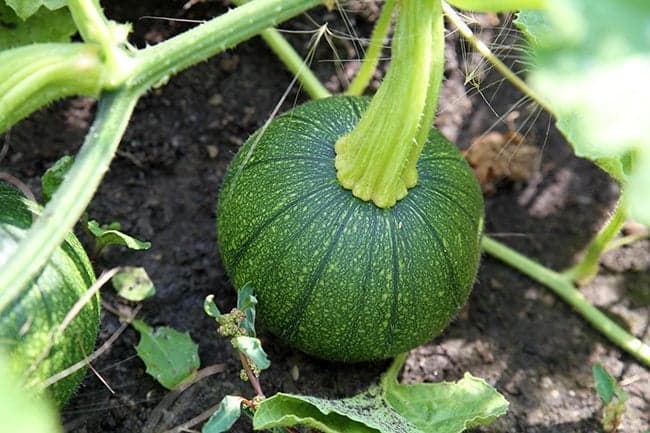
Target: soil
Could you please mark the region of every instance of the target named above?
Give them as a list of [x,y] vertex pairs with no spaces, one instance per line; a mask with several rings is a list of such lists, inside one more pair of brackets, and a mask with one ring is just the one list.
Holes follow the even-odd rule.
[[[202,302],[207,294],[213,294],[224,311],[234,306],[234,293],[221,265],[215,238],[215,206],[221,178],[238,146],[268,118],[293,78],[258,37],[176,76],[141,99],[117,155],[89,209],[89,216],[103,222],[119,221],[125,231],[154,244],[148,252],[132,252],[113,246],[94,261],[97,271],[120,265],[144,266],[156,284],[157,296],[144,302],[140,317],[152,325],[166,325],[188,332],[199,345],[202,366],[221,365],[222,372],[209,376],[154,411],[168,392],[147,375],[143,364],[136,356],[137,333],[129,328],[94,365],[97,375],[89,372],[82,386],[63,413],[66,431],[77,433],[182,431],[172,429],[218,403],[227,394],[253,395],[248,384],[239,380],[240,365],[228,343],[216,335],[214,322],[203,313]],[[650,429],[650,371],[608,342],[551,292],[510,268],[485,255],[468,305],[440,337],[411,352],[403,376],[404,382],[454,381],[466,371],[483,378],[500,390],[511,403],[508,414],[479,432],[600,432],[601,404],[594,390],[591,369],[594,362],[601,362],[624,386],[630,396],[621,431],[639,433]],[[486,199],[487,233],[557,270],[573,263],[616,203],[618,187],[592,163],[575,158],[548,116],[533,105],[521,102],[521,95],[493,73],[451,33],[447,49],[448,63],[437,126],[463,149],[475,138],[490,130],[509,132],[509,126],[500,117],[514,108],[520,116],[511,123],[541,152],[527,181],[497,180]],[[82,97],[56,103],[21,122],[4,138],[8,148],[1,169],[26,183],[39,196],[39,175],[63,154],[75,154],[94,115],[94,101]],[[589,299],[645,341],[650,341],[650,241],[644,240],[608,253],[603,259],[600,275],[582,290]],[[387,366],[386,362],[357,365],[333,364],[313,359],[279,343],[273,336],[263,334],[263,343],[273,364],[260,378],[267,396],[280,391],[335,397],[351,395],[373,383]],[[136,45],[153,44],[188,28],[191,24],[143,17],[152,16],[205,20],[227,10],[222,2],[199,3],[184,11],[182,2],[111,2],[107,12],[112,19],[134,22]],[[356,44],[346,39],[333,38],[344,67],[337,68],[327,43],[319,43],[313,68],[330,89],[338,92],[357,64]],[[508,47],[518,42],[512,29],[494,21],[496,16],[482,16],[474,27],[489,44]],[[339,13],[319,9],[283,25],[283,29],[306,30],[327,21],[333,31],[347,32]],[[377,10],[374,2],[350,2],[347,12],[351,24],[361,37],[369,35]],[[104,311],[99,344],[111,336],[121,324],[114,314]],[[290,34],[291,42],[304,54],[308,51],[310,34]],[[104,303],[117,309],[126,304],[107,287],[103,292]],[[282,111],[308,98],[294,88],[282,106]],[[250,431],[250,423],[244,420],[235,425],[234,432]],[[465,85],[466,71],[474,71],[475,80]]]

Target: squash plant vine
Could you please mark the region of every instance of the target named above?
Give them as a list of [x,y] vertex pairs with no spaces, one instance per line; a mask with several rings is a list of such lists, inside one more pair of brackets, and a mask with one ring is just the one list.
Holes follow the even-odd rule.
[[[549,269],[482,234],[482,199],[469,191],[461,172],[462,161],[452,152],[450,144],[430,128],[435,112],[444,63],[443,13],[481,53],[521,90],[553,114],[564,113],[552,96],[542,96],[508,69],[478,41],[449,4],[438,0],[388,0],[373,34],[373,42],[358,76],[347,91],[349,95],[361,95],[375,66],[395,7],[399,11],[392,66],[384,83],[371,102],[355,97],[332,98],[300,58],[272,27],[324,2],[320,0],[236,0],[239,7],[155,46],[137,50],[127,42],[129,27],[106,19],[97,0],[67,0],[66,4],[83,43],[45,42],[11,48],[0,52],[0,133],[52,100],[71,95],[99,96],[97,116],[66,178],[0,271],[0,312],[4,312],[21,296],[84,212],[115,154],[138,99],[149,90],[165,83],[172,75],[260,33],[312,96],[329,102],[301,107],[277,119],[292,127],[291,120],[316,111],[336,111],[345,105],[348,118],[334,134],[337,173],[330,183],[350,190],[358,200],[341,209],[340,229],[333,230],[336,239],[347,234],[343,227],[365,208],[374,225],[384,220],[392,235],[384,240],[396,251],[400,245],[404,251],[419,251],[414,239],[397,237],[398,223],[385,216],[404,205],[402,219],[425,220],[427,231],[415,232],[436,242],[441,248],[431,263],[420,262],[416,268],[404,267],[397,254],[387,258],[394,271],[384,282],[393,292],[393,306],[367,322],[381,324],[382,347],[370,354],[354,353],[349,346],[341,345],[353,332],[349,329],[333,338],[330,347],[322,334],[308,335],[314,329],[299,320],[287,326],[286,320],[299,309],[291,305],[280,318],[265,319],[270,328],[306,351],[329,358],[353,360],[384,358],[399,354],[436,334],[465,300],[478,262],[479,243],[483,250],[553,290],[604,335],[646,365],[650,365],[650,347],[614,323],[581,295],[575,285],[595,275],[599,257],[620,229],[630,210],[627,194],[621,200],[613,216],[590,245],[584,260],[562,274]],[[403,337],[410,330],[382,320],[396,320],[405,301],[417,306],[417,299],[401,299],[397,290],[402,283],[395,269],[434,279],[441,275],[430,270],[434,267],[446,270],[446,279],[458,279],[443,318],[430,329],[418,329],[414,338]],[[428,221],[419,203],[408,202],[418,194],[439,198],[450,192],[421,189],[419,182],[435,176],[425,163],[438,158],[455,165],[452,176],[459,182],[452,189],[471,209],[456,210],[451,216],[467,217],[472,229],[466,237],[439,238],[439,222]],[[218,223],[228,239],[220,239],[225,263],[237,286],[243,287],[260,273],[237,268],[249,245],[257,241],[244,230],[263,230],[279,219],[280,211],[263,222],[261,228],[239,227],[229,232],[232,222]],[[235,183],[244,184],[247,164],[253,165],[256,149],[273,157],[276,143],[265,141],[266,130],[252,136],[241,159],[235,162],[235,174],[226,179],[227,197],[244,200],[250,192],[235,192]],[[619,153],[611,152],[596,160],[624,185],[639,189],[632,159],[638,154],[642,164],[647,154],[630,145]],[[496,11],[556,7],[543,0],[453,0],[450,5],[469,10]],[[226,203],[220,202],[220,218],[235,218],[249,208],[247,202]],[[399,385],[393,383],[397,373],[394,367],[382,382],[380,393],[389,403]],[[328,270],[325,259],[310,273],[297,278],[315,285]],[[255,289],[264,291],[264,283],[279,284],[273,275],[264,275]],[[273,316],[275,305],[259,303],[264,316]],[[327,242],[326,260],[335,252],[336,242]],[[265,258],[287,252],[269,249]],[[315,196],[316,192],[294,191],[305,196]],[[313,295],[296,295],[301,302]],[[631,208],[641,216],[646,209]],[[245,240],[244,246],[228,244]],[[229,216],[230,205],[237,209]],[[420,323],[431,319],[422,315]],[[370,254],[383,254],[380,248]]]

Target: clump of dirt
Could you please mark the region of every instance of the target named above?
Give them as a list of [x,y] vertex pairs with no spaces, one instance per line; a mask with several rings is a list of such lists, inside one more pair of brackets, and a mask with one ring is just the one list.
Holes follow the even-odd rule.
[[[126,264],[144,266],[157,285],[157,297],[146,301],[140,315],[151,325],[165,325],[189,332],[199,344],[202,366],[219,365],[222,372],[212,375],[156,409],[167,392],[145,373],[143,363],[135,356],[136,333],[129,328],[94,366],[102,381],[92,372],[63,414],[67,432],[165,432],[217,404],[227,394],[252,395],[248,385],[238,380],[240,367],[229,343],[217,337],[214,322],[202,312],[203,297],[214,293],[221,309],[231,309],[236,298],[220,263],[215,237],[215,207],[222,176],[237,147],[268,117],[292,79],[260,39],[254,39],[172,78],[165,86],[151,92],[140,101],[116,157],[88,211],[91,217],[103,222],[120,221],[125,231],[153,243],[152,249],[143,253],[111,248],[93,262],[98,270]],[[509,413],[490,426],[475,431],[487,432],[572,433],[599,431],[600,404],[591,380],[591,365],[598,361],[617,377],[631,396],[623,425],[626,432],[642,432],[650,428],[650,372],[609,343],[546,289],[490,258],[485,256],[469,304],[447,330],[433,341],[411,352],[402,378],[408,382],[456,381],[467,370],[496,386],[510,402]],[[615,183],[590,163],[576,158],[552,124],[552,120],[536,108],[519,104],[521,96],[468,52],[454,35],[445,50],[448,61],[437,126],[464,149],[472,139],[492,129],[506,133],[508,126],[493,113],[505,114],[515,106],[522,114],[515,127],[540,150],[539,165],[530,178],[496,183],[494,194],[486,200],[486,232],[555,269],[568,267],[607,217],[619,194]],[[71,99],[46,108],[17,125],[6,138],[9,148],[2,168],[38,191],[39,175],[63,154],[74,154],[82,141],[94,109],[89,99]],[[339,365],[312,359],[281,344],[271,336],[262,335],[273,366],[260,377],[267,394],[282,391],[336,397],[351,395],[376,380],[388,364]],[[607,311],[618,314],[639,337],[650,341],[649,306],[644,292],[649,278],[650,251],[646,241],[607,254],[601,275],[585,288],[586,295]],[[107,6],[111,18],[135,23],[134,43],[141,46],[163,40],[191,26],[187,23],[141,17],[160,16],[204,20],[226,11],[220,2],[199,3],[185,11],[181,2],[114,2]],[[321,79],[337,91],[355,66],[357,44],[337,37],[333,40],[347,67],[338,71],[329,47],[319,44],[313,66]],[[283,26],[295,30],[315,29],[315,22],[330,21],[330,27],[347,33],[338,13],[318,9]],[[348,15],[352,27],[362,36],[368,36],[377,11],[360,1]],[[505,31],[510,39],[504,39],[501,24],[475,28],[486,41],[513,42],[511,28]],[[105,310],[99,341],[103,342],[118,329],[119,319]],[[302,53],[308,52],[309,35],[287,35]],[[304,93],[293,89],[282,109],[306,99]],[[108,289],[103,292],[104,303],[115,306],[123,303]],[[233,431],[250,431],[249,421],[240,421]],[[467,70],[477,71],[476,80],[465,86]]]

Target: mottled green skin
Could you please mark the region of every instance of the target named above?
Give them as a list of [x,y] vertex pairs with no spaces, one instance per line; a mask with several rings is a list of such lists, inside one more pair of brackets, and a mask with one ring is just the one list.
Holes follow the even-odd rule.
[[[48,343],[51,330],[58,326],[75,303],[94,282],[95,277],[87,256],[77,239],[71,233],[62,245],[56,250],[43,270],[33,281],[30,288],[0,315],[0,351],[8,353],[12,369],[20,374],[26,371],[40,355]],[[100,304],[99,296],[95,296],[82,310],[57,340],[49,355],[29,378],[28,385],[34,386],[58,372],[81,360],[93,352],[99,326]],[[0,183],[0,267],[7,261],[32,223],[31,205],[12,188]],[[82,370],[54,384],[48,389],[48,393],[59,406],[63,406],[76,389],[86,372]]]
[[418,163],[419,183],[392,208],[382,209],[356,198],[338,184],[334,164],[334,142],[353,129],[367,105],[367,99],[338,97],[307,103],[275,119],[263,134],[259,131],[248,140],[236,156],[226,175],[218,204],[218,236],[223,262],[236,287],[251,282],[258,297],[258,316],[262,324],[284,340],[307,353],[329,360],[353,362],[387,358],[422,344],[440,332],[467,299],[478,267],[484,204],[479,188],[469,168],[456,147],[433,130]]

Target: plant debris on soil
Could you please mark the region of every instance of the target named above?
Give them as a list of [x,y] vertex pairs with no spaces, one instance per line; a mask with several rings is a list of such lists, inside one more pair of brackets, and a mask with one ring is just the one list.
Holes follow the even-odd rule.
[[[137,332],[129,328],[93,366],[98,373],[90,373],[63,414],[66,431],[77,433],[139,432],[150,433],[169,432],[218,403],[227,394],[253,395],[248,384],[239,380],[240,365],[228,341],[217,337],[214,321],[203,313],[203,298],[214,293],[220,308],[228,312],[236,298],[220,263],[215,235],[215,207],[222,176],[239,145],[266,120],[293,78],[258,37],[174,77],[140,101],[116,157],[88,211],[91,219],[120,222],[125,232],[153,243],[149,252],[133,252],[112,246],[93,261],[97,271],[120,265],[143,266],[155,283],[157,295],[145,301],[139,316],[152,326],[170,326],[188,332],[199,345],[202,368],[212,366],[210,373],[184,391],[171,394],[146,374],[144,364],[136,357]],[[600,431],[601,404],[594,388],[590,366],[598,360],[631,394],[620,431],[643,433],[650,428],[650,371],[612,345],[548,290],[485,255],[468,305],[440,337],[411,352],[402,378],[406,383],[458,380],[465,371],[484,378],[510,400],[510,412],[490,426],[474,431],[489,432],[571,433]],[[503,135],[516,134],[527,142],[513,141],[514,151],[535,146],[535,168],[518,177],[500,175],[491,179],[493,192],[486,200],[486,233],[555,269],[566,268],[575,261],[617,201],[618,186],[588,161],[576,159],[548,116],[535,106],[521,103],[521,95],[482,62],[452,32],[446,52],[448,60],[437,126],[462,148],[493,130]],[[84,97],[58,102],[21,122],[5,135],[6,154],[0,164],[0,170],[24,182],[39,196],[39,176],[61,156],[75,154],[94,115],[94,102]],[[646,240],[612,251],[604,257],[599,276],[582,289],[587,297],[638,337],[650,342],[650,242]],[[273,364],[260,378],[267,396],[279,391],[334,397],[350,396],[376,380],[388,364],[384,362],[359,365],[332,364],[307,357],[263,333],[262,342]],[[106,3],[109,18],[133,22],[135,45],[154,44],[190,27],[188,23],[142,17],[151,16],[206,20],[227,10],[222,2],[197,3],[183,10],[183,2],[121,1]],[[331,89],[339,92],[358,58],[359,43],[335,37],[332,43],[342,57],[344,67],[337,68],[332,51],[324,41],[318,46],[312,68]],[[488,16],[485,28],[477,18],[474,28],[487,43],[505,46],[519,42],[504,17]],[[348,32],[338,12],[319,8],[282,26],[290,30],[312,30],[326,20],[332,29]],[[352,2],[347,16],[360,37],[368,37],[377,14],[375,2]],[[99,345],[121,326],[115,315],[104,309]],[[310,34],[286,34],[302,54],[308,51]],[[505,115],[514,107],[520,112],[514,132],[494,114]],[[102,292],[104,303],[117,309],[124,303],[108,287]],[[295,88],[282,106],[282,111],[308,98]],[[251,431],[249,421],[236,423],[235,432]],[[507,158],[488,161],[514,171]],[[466,72],[473,71],[476,81],[465,85]]]

